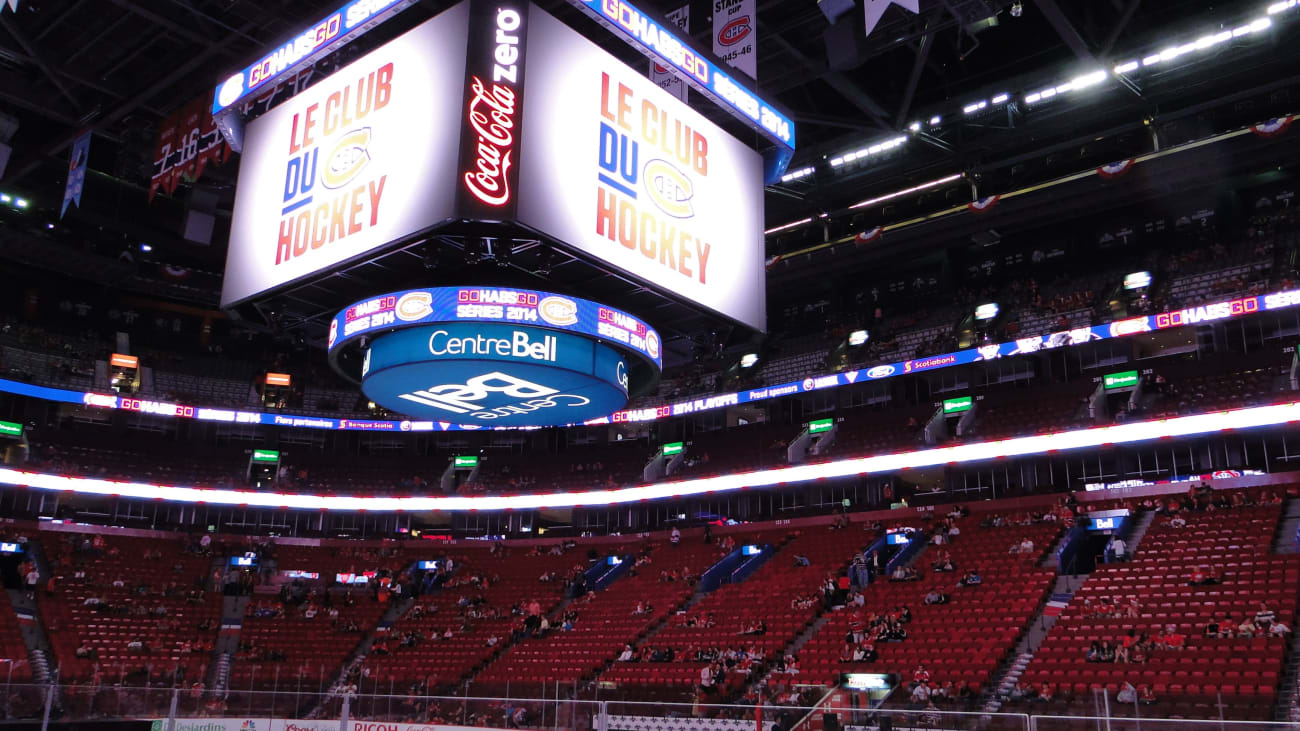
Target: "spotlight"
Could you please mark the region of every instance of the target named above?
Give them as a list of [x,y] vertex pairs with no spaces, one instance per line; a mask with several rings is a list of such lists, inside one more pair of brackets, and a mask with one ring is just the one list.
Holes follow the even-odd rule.
[[510,266],[513,249],[513,242],[508,239],[498,239],[493,247],[496,262],[499,267],[505,268]]
[[1021,2],[1014,2],[1010,8],[1010,16],[1018,18],[1022,16],[1023,10],[1023,6]]
[[554,257],[554,251],[549,247],[544,247],[541,251],[538,256],[536,273],[542,276],[550,276]]
[[439,263],[437,250],[432,244],[428,244],[424,249],[422,260],[424,268],[429,271],[437,269]]

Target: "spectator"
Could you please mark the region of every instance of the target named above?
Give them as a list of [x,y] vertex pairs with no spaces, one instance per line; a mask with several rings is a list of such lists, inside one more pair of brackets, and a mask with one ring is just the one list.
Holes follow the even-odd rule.
[[930,591],[924,596],[923,603],[926,605],[938,605],[945,604],[949,601],[947,595],[943,594],[938,587],[932,587]]
[[1111,555],[1115,561],[1128,561],[1127,545],[1124,540],[1117,535],[1112,540],[1110,544]]
[[1137,688],[1131,682],[1125,681],[1122,684],[1116,698],[1119,703],[1126,704],[1135,704],[1138,700]]
[[1266,604],[1261,602],[1259,611],[1255,613],[1254,622],[1260,629],[1266,629],[1270,627],[1276,619],[1276,613],[1267,607]]

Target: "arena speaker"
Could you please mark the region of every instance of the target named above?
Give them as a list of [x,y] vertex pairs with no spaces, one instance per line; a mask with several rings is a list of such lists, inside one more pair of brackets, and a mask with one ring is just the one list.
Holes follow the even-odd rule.
[[210,245],[216,222],[216,210],[218,202],[218,193],[214,190],[194,186],[191,190],[189,199],[186,205],[182,231],[182,235],[185,240],[202,245]]
[[841,17],[823,32],[823,38],[826,49],[828,66],[831,71],[846,71],[858,68],[866,59],[866,38],[862,32],[861,19],[850,15]]

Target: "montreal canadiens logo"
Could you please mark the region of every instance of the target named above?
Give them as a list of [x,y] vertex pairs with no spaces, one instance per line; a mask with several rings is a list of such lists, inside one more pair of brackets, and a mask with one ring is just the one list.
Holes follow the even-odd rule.
[[721,28],[717,35],[717,39],[720,44],[724,46],[731,46],[740,42],[749,36],[751,31],[751,24],[750,17],[746,15],[737,18],[731,21]]
[[651,358],[658,359],[660,352],[660,342],[659,337],[655,331],[651,330],[647,332],[645,339],[646,349]]
[[548,296],[539,302],[537,308],[539,316],[546,322],[557,327],[564,327],[573,325],[578,322],[577,307],[573,301],[559,296]]
[[432,295],[427,292],[409,292],[400,297],[395,306],[395,314],[398,319],[408,322],[420,320],[432,313]]
[[815,381],[811,378],[806,378],[802,384],[803,390],[808,391],[813,390],[815,386]]
[[371,138],[371,128],[363,127],[343,134],[327,158],[325,166],[321,174],[321,182],[326,188],[335,189],[344,187],[358,176],[370,160],[368,148]]
[[646,191],[654,205],[667,215],[680,219],[693,217],[694,213],[691,201],[693,197],[693,187],[691,179],[665,160],[653,159],[646,163],[643,170]]
[[873,379],[884,378],[893,374],[896,370],[894,366],[890,365],[882,365],[871,368],[866,372],[868,377]]

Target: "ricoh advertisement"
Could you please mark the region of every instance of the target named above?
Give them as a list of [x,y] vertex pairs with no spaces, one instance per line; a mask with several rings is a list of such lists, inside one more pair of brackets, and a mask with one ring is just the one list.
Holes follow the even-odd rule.
[[757,329],[765,329],[762,211],[762,162],[759,154],[560,21],[535,8],[530,12],[526,66],[528,104],[524,107],[517,221],[662,291]]
[[222,300],[224,308],[367,254],[453,217],[456,186],[450,185],[457,168],[468,5],[460,4],[336,72],[248,125],[238,181]]

